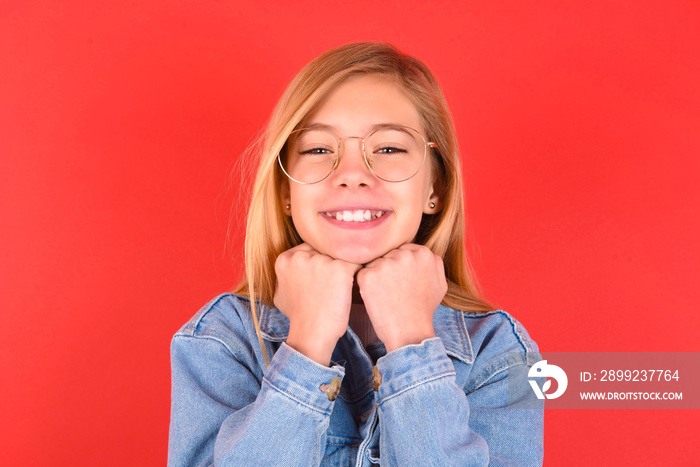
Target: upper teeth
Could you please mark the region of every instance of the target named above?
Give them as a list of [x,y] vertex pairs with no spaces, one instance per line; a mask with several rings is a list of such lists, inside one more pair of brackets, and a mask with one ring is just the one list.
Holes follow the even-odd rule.
[[352,222],[362,222],[383,216],[384,211],[379,211],[373,212],[369,210],[357,210],[353,211],[345,210],[347,211],[326,212],[325,215],[332,217],[339,221]]

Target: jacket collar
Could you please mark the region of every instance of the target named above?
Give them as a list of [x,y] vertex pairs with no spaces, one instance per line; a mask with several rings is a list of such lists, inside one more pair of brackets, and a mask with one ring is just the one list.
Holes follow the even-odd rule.
[[[474,357],[471,342],[464,318],[464,313],[460,311],[441,304],[433,314],[433,323],[436,336],[440,337],[448,355],[469,364],[473,363]],[[260,325],[262,337],[266,340],[274,342],[282,342],[286,340],[289,332],[289,320],[277,308],[261,306],[260,310]]]

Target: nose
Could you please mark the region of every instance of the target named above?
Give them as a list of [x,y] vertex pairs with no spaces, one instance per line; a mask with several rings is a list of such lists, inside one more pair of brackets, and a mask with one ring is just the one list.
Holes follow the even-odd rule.
[[377,179],[367,166],[364,155],[363,148],[363,138],[350,136],[341,138],[340,143],[339,159],[336,167],[332,174],[334,185],[352,187],[365,186],[372,186]]

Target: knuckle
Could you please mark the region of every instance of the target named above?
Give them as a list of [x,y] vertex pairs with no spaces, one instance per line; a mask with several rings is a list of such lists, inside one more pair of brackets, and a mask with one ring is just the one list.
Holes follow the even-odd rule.
[[313,259],[313,257],[309,259],[309,255],[307,252],[303,251],[299,251],[295,252],[291,259],[291,260],[295,266],[300,266],[306,263],[311,259]]
[[288,263],[288,257],[284,254],[286,253],[281,253],[277,258],[275,262],[275,271],[278,272],[285,269]]
[[372,282],[371,281],[371,280],[373,272],[372,270],[362,268],[357,274],[357,279],[356,279],[359,286],[362,286]]
[[326,263],[328,258],[324,255],[318,254],[313,255],[309,253],[307,253],[306,259],[312,264],[315,266],[319,266],[324,264]]

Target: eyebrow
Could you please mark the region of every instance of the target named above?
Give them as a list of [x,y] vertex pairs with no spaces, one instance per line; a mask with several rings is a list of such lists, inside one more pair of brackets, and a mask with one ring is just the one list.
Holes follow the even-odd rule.
[[[383,129],[394,129],[398,131],[402,131],[409,134],[411,134],[404,129],[411,128],[403,124],[395,123],[385,123],[380,123],[370,126],[366,134],[368,135],[378,130]],[[337,133],[336,128],[332,125],[321,123],[313,123],[298,129],[299,133],[304,133],[308,131],[317,130],[322,130],[327,131],[333,133]]]

